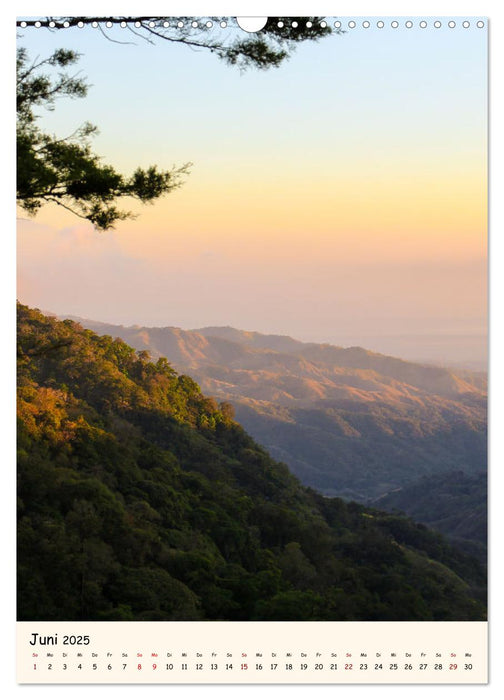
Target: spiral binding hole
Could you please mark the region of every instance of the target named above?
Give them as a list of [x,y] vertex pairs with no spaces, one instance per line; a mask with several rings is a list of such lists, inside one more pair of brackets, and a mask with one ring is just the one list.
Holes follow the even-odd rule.
[[[126,28],[131,23],[136,28],[148,26],[151,30],[157,27],[182,29],[189,27],[195,29],[204,28],[211,29],[215,26],[225,29],[229,26],[227,20],[222,20],[217,23],[205,18],[186,21],[179,20],[170,22],[161,18],[157,18],[148,22],[135,20],[116,22],[103,17],[103,22],[94,20],[89,23],[94,28],[99,28],[100,24],[109,29],[118,23],[121,28]],[[18,21],[17,25],[22,28],[33,27],[37,28],[48,27],[53,29],[57,27],[69,28],[73,24],[67,20],[60,20],[58,24],[53,20],[40,20]],[[308,20],[303,23],[295,19],[288,23],[278,18],[277,27],[281,29],[288,26],[294,29],[306,27],[308,30],[314,26],[314,21]],[[458,24],[466,30],[472,27],[482,28],[486,27],[486,22],[482,20],[475,21],[463,20]],[[453,29],[457,27],[457,22],[453,20],[446,21],[434,20],[431,25],[438,30],[444,26]],[[411,20],[406,20],[403,25],[406,29],[411,29],[416,25],[422,29],[429,27],[429,22],[422,20],[415,22]],[[377,20],[375,25],[378,29],[382,29],[387,25],[394,29],[398,28],[403,24],[396,20],[391,20],[390,25],[382,20]],[[343,23],[339,20],[333,20],[332,25],[337,31],[342,31]],[[345,24],[350,29],[358,28],[358,22],[352,19]],[[360,23],[361,28],[368,29],[373,25],[369,20],[365,20]],[[329,26],[327,20],[320,20],[316,25],[323,29]],[[88,23],[79,20],[74,26],[82,28]]]

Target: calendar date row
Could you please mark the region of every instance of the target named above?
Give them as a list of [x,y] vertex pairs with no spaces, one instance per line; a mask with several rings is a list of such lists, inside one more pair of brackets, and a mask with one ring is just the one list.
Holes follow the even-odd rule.
[[187,663],[120,663],[116,664],[108,663],[102,664],[94,663],[90,664],[80,663],[76,664],[51,662],[51,663],[38,662],[33,664],[33,670],[60,670],[65,671],[71,669],[77,670],[108,671],[116,670],[157,671],[251,671],[329,671],[395,671],[441,671],[445,670],[452,671],[462,670],[469,671],[473,670],[473,663],[435,663],[431,664],[427,663],[355,663],[351,662],[343,663],[316,663],[312,664],[306,663],[240,663],[236,664],[230,663],[221,664],[217,663],[204,664],[200,663],[193,664]]

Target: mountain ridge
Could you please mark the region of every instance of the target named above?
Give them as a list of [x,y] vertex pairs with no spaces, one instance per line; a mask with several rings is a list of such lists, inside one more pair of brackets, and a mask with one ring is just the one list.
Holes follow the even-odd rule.
[[[138,346],[142,343],[146,346],[141,348],[150,351],[154,357],[160,355],[173,357],[173,362],[179,361],[176,342],[191,340],[195,346],[203,348],[212,348],[212,340],[222,342],[221,350],[234,348],[236,354],[237,346],[245,346],[250,352],[264,350],[269,351],[280,356],[298,355],[307,361],[317,362],[325,368],[338,367],[361,369],[379,369],[380,375],[397,377],[398,373],[402,374],[404,381],[413,379],[413,383],[423,388],[450,393],[472,392],[474,388],[482,388],[486,385],[479,372],[456,370],[434,365],[414,362],[368,350],[359,346],[342,347],[326,343],[316,343],[300,341],[289,336],[270,334],[264,334],[254,331],[244,331],[228,326],[214,326],[187,330],[174,326],[160,326],[152,327],[136,325],[127,326],[101,322],[70,315],[59,315],[58,318],[73,320],[89,328],[93,327],[112,335],[116,332],[120,332],[127,338],[135,341]],[[419,385],[419,377],[413,375],[420,367],[425,374]],[[444,380],[448,385],[445,388],[439,380]],[[208,360],[213,359],[211,355],[203,357]],[[214,358],[225,361],[223,356]],[[159,343],[164,343],[164,347],[159,347]],[[287,347],[293,351],[287,353]]]
[[164,357],[152,363],[144,353],[108,336],[100,336],[69,320],[58,322],[22,305],[18,306],[18,619],[23,620],[416,620],[485,620],[485,572],[475,559],[452,547],[440,536],[406,518],[338,499],[329,499],[304,486],[282,464],[273,460],[233,419],[229,404],[205,396],[190,376],[177,374]]
[[417,476],[461,470],[470,473],[484,470],[486,465],[486,379],[479,374],[413,363],[360,348],[345,348],[301,342],[287,336],[267,335],[225,327],[211,327],[189,331],[171,327],[116,326],[80,319],[83,324],[98,332],[121,337],[139,350],[147,350],[154,357],[167,356],[178,371],[187,372],[194,376],[206,392],[233,403],[238,419],[260,444],[264,445],[276,458],[283,460],[304,483],[324,493],[364,501],[405,485]]

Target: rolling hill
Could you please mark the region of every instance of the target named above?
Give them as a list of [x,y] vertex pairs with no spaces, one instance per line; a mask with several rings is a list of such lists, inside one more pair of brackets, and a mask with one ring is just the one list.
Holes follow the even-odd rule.
[[486,471],[486,376],[481,373],[417,364],[355,347],[346,348],[301,342],[286,336],[268,335],[225,327],[212,327],[189,331],[171,327],[157,328],[117,326],[79,319],[82,324],[98,333],[122,338],[138,350],[147,350],[154,359],[165,355],[178,371],[190,373],[208,394],[233,403],[237,418],[247,431],[277,459],[282,460],[302,482],[328,495],[336,495],[363,501],[381,496],[424,476],[437,477],[457,470],[472,475]]
[[230,405],[205,396],[191,377],[178,374],[163,357],[154,362],[122,341],[98,335],[69,320],[61,322],[19,304],[18,317],[18,620],[485,620],[485,571],[475,559],[452,546],[440,535],[414,523],[406,517],[324,496],[300,484],[284,465],[272,459],[233,418]]
[[442,533],[458,546],[478,557],[482,562],[486,562],[487,554],[487,473],[480,472],[470,476],[461,471],[455,471],[433,478],[425,476],[370,502],[375,507],[394,512],[405,512],[416,521],[424,524]]

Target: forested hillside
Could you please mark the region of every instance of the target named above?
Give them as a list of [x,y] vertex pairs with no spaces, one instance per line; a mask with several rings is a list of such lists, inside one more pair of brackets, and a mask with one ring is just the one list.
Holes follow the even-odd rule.
[[408,513],[413,519],[439,531],[461,548],[472,553],[485,563],[487,556],[487,491],[488,487],[486,471],[469,476],[461,471],[440,475],[436,478],[423,477],[374,501],[375,507],[389,511],[402,511]]
[[71,321],[61,322],[19,304],[18,309],[18,448],[18,620],[485,620],[485,573],[478,563],[434,533],[406,518],[324,496],[302,486],[284,465],[273,460],[233,419],[231,405],[204,396],[193,379],[176,373],[164,357],[151,362],[147,354],[109,336],[99,336]]
[[420,364],[354,347],[344,348],[326,344],[304,343],[286,336],[268,335],[225,327],[212,327],[189,331],[171,327],[118,326],[82,319],[82,325],[98,333],[120,337],[138,350],[148,350],[154,358],[167,356],[177,371],[190,374],[208,394],[233,403],[238,421],[274,458],[283,461],[303,483],[326,494],[364,502],[405,486],[422,475],[438,478],[457,469],[470,475],[485,471],[487,454],[486,407],[486,374]]

